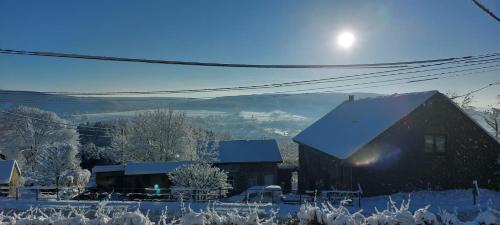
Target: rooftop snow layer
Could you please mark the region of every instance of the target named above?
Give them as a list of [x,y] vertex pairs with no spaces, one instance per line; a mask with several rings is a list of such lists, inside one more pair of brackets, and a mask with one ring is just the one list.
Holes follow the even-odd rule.
[[125,167],[125,175],[132,175],[153,174],[165,174],[172,171],[181,166],[191,164],[191,162],[189,161],[177,161],[173,162],[160,162],[138,163],[128,163]]
[[344,102],[323,117],[294,137],[295,141],[314,148],[336,157],[343,159],[347,158],[356,151],[361,148],[405,116],[410,113],[432,96],[439,92],[435,91],[429,91],[404,94],[396,94],[388,96],[369,98]]
[[223,141],[219,142],[219,163],[237,163],[260,162],[282,162],[282,158],[277,144],[275,140],[234,140],[230,141]]
[[0,160],[0,184],[9,184],[11,180],[14,168],[16,164],[15,160]]
[[102,165],[100,166],[94,166],[92,170],[93,173],[106,172],[111,172],[124,171],[124,166],[122,165]]

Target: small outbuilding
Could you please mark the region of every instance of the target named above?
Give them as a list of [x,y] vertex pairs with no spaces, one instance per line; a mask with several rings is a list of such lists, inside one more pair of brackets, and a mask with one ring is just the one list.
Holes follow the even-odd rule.
[[232,193],[239,193],[253,186],[261,186],[278,185],[278,164],[282,163],[282,158],[277,144],[275,140],[232,140],[230,141],[221,141],[218,148],[219,152],[218,160],[214,165],[227,172],[228,174],[228,179],[233,188]]
[[16,192],[16,190],[21,184],[21,172],[16,161],[17,160],[0,160],[0,196],[15,196]]
[[176,161],[174,162],[162,162],[140,163],[129,163],[125,165],[113,165],[95,166],[93,169],[93,173],[96,178],[96,188],[102,192],[104,191],[109,192],[113,191],[118,192],[132,193],[136,192],[139,193],[144,192],[145,189],[157,187],[158,188],[169,188],[171,184],[167,174],[181,166],[190,164],[190,161]]

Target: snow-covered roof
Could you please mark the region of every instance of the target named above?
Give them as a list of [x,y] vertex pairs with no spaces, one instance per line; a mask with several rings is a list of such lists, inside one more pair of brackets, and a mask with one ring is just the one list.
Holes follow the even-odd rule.
[[124,166],[122,165],[102,165],[98,166],[94,166],[92,169],[93,174],[94,173],[109,172],[113,172],[124,171]]
[[410,113],[436,93],[438,91],[430,91],[426,92],[419,92],[404,94],[397,94],[386,96],[349,101],[343,103],[297,135],[293,140],[297,142],[314,148],[336,157],[343,159],[347,158],[356,151],[361,148],[391,126]]
[[153,174],[165,174],[172,171],[181,166],[191,164],[191,162],[189,161],[177,161],[173,162],[160,162],[138,163],[128,163],[125,167],[125,175],[132,175]]
[[9,184],[11,180],[14,170],[14,168],[18,168],[17,166],[17,162],[14,160],[0,160],[0,184]]
[[233,140],[229,141],[221,141],[218,148],[219,154],[218,158],[220,163],[238,163],[261,162],[282,162],[282,158],[277,144],[275,140]]

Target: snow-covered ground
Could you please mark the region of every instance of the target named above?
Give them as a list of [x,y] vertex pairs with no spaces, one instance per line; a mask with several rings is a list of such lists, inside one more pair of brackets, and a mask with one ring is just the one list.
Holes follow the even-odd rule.
[[[482,189],[477,200],[477,206],[473,206],[472,192],[469,188],[468,190],[426,191],[422,191],[411,193],[399,193],[390,196],[390,198],[399,205],[402,201],[410,199],[409,211],[413,211],[430,205],[429,212],[438,213],[443,210],[450,212],[456,211],[462,219],[474,218],[478,211],[490,208],[500,211],[500,192]],[[222,211],[227,211],[233,209],[238,209],[242,212],[251,208],[259,208],[262,212],[269,213],[273,210],[278,212],[276,216],[285,218],[289,215],[295,215],[299,210],[300,206],[295,204],[253,204],[216,202],[206,203],[185,202],[183,206],[187,206],[196,211],[206,209],[209,203],[215,210]],[[46,200],[37,201],[33,199],[23,199],[17,200],[10,198],[0,198],[0,211],[14,210],[19,211],[27,210],[31,207],[42,208],[57,208],[61,209],[72,207],[92,208],[99,203],[98,201]],[[178,202],[154,202],[146,201],[142,202],[124,201],[109,201],[106,206],[116,208],[127,208],[131,210],[139,209],[145,212],[149,211],[151,215],[160,214],[166,207],[169,213],[176,214],[180,212],[182,208],[182,203]],[[363,198],[361,204],[362,214],[369,215],[374,213],[376,208],[381,211],[387,208],[387,204],[389,200],[388,196],[377,196],[375,197]],[[357,201],[347,207],[352,213],[360,210],[357,205]]]

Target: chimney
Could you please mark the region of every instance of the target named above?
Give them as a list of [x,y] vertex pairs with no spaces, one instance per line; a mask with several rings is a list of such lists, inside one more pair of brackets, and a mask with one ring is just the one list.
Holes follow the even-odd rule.
[[354,99],[354,95],[349,95],[348,98],[349,103],[350,102],[354,101],[355,97]]

